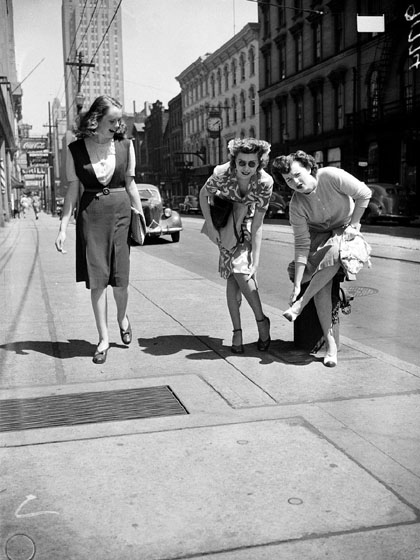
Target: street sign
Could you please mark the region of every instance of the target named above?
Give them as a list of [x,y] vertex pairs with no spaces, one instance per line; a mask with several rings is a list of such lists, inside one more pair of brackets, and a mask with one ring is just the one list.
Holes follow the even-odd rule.
[[24,150],[29,151],[33,151],[46,150],[48,147],[48,139],[46,138],[25,138],[21,140],[21,149]]

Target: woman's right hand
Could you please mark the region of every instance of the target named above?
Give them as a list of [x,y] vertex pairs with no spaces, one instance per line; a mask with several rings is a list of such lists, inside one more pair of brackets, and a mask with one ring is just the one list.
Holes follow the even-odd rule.
[[221,244],[220,243],[220,234],[218,230],[216,229],[212,223],[208,224],[207,223],[208,231],[208,235],[211,241],[217,245]]
[[58,235],[56,239],[55,244],[57,251],[58,251],[64,254],[66,252],[64,249],[64,242],[66,238],[66,234],[62,231],[59,231]]
[[294,286],[294,287],[290,296],[289,301],[289,305],[292,306],[294,302],[298,299],[299,294],[301,290],[301,287],[299,286]]

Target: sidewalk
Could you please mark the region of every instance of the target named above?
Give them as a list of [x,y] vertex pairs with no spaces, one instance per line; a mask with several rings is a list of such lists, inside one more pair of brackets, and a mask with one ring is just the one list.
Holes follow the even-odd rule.
[[[420,368],[342,337],[338,367],[324,368],[321,356],[309,357],[292,349],[292,329],[276,308],[264,307],[271,318],[273,343],[268,354],[256,349],[257,329],[248,307],[244,306],[245,355],[230,354],[230,332],[223,286],[152,256],[140,247],[133,249],[129,311],[134,335],[133,345],[126,347],[120,342],[113,301],[110,296],[111,349],[106,364],[98,366],[91,363],[96,337],[88,290],[74,281],[74,229],[69,227],[66,256],[57,253],[53,246],[59,220],[41,213],[39,220],[17,220],[0,231],[0,312],[0,406],[4,410],[16,405],[23,420],[29,415],[28,429],[0,432],[0,549],[13,558],[96,560],[203,558],[214,560],[362,560],[420,560]],[[162,410],[157,416],[98,422],[108,402],[115,403],[120,396],[133,395],[123,406],[129,409],[137,398],[147,401],[146,410]],[[84,396],[89,399],[90,421],[66,426],[53,415],[54,402],[61,402],[60,418],[78,417]],[[10,401],[39,397],[36,411],[26,414],[30,402]],[[283,231],[270,226],[263,235],[276,235],[281,243]],[[50,422],[53,427],[33,428],[37,421]],[[409,246],[410,256],[419,254],[416,246]]]

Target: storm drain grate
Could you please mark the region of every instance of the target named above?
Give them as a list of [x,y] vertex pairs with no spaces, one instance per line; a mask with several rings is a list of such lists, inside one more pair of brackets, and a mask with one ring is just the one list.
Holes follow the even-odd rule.
[[20,399],[0,400],[0,432],[79,425],[84,424],[138,419],[163,416],[181,415],[189,413],[168,385],[152,387],[96,392],[91,392]]

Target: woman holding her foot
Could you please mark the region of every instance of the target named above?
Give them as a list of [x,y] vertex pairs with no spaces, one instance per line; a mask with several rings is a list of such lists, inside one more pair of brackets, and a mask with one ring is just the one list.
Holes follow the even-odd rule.
[[[284,181],[294,192],[290,201],[289,214],[295,241],[295,258],[289,270],[294,285],[289,303],[291,307],[282,314],[290,321],[294,321],[313,297],[326,345],[325,365],[333,368],[337,363],[337,346],[333,335],[331,291],[333,279],[341,267],[340,256],[340,243],[343,235],[350,240],[360,229],[360,220],[369,202],[371,191],[364,183],[342,169],[334,167],[327,167],[319,169],[313,157],[301,150],[275,158],[272,165],[273,176],[279,181]],[[309,282],[308,286],[303,295],[299,297],[302,284]]]
[[78,139],[70,144],[66,162],[68,184],[59,231],[55,244],[58,251],[63,252],[68,223],[79,198],[79,180],[83,187],[83,193],[79,204],[76,225],[76,281],[85,283],[91,294],[91,300],[99,337],[99,341],[93,357],[94,364],[105,364],[109,347],[107,307],[107,285],[112,286],[117,309],[117,318],[122,342],[127,345],[132,342],[132,330],[127,314],[129,271],[130,265],[129,227],[132,206],[141,213],[141,202],[134,179],[135,171],[135,156],[132,142],[124,137],[126,126],[122,120],[122,106],[118,101],[106,95],[97,98],[87,112],[81,116],[76,135]]
[[[211,241],[218,245],[220,253],[219,268],[220,275],[227,280],[226,294],[227,304],[233,327],[233,334],[231,351],[236,354],[244,354],[240,309],[242,294],[249,304],[255,316],[259,336],[257,344],[259,351],[267,351],[270,344],[270,320],[264,314],[258,290],[257,277],[260,256],[263,220],[272,193],[273,179],[263,169],[268,163],[270,143],[252,138],[236,139],[229,141],[228,148],[230,160],[226,163],[216,166],[211,176],[200,191],[200,202],[205,222],[203,230],[209,237]],[[226,226],[217,230],[212,221],[210,208],[215,195],[233,202],[233,209]]]

